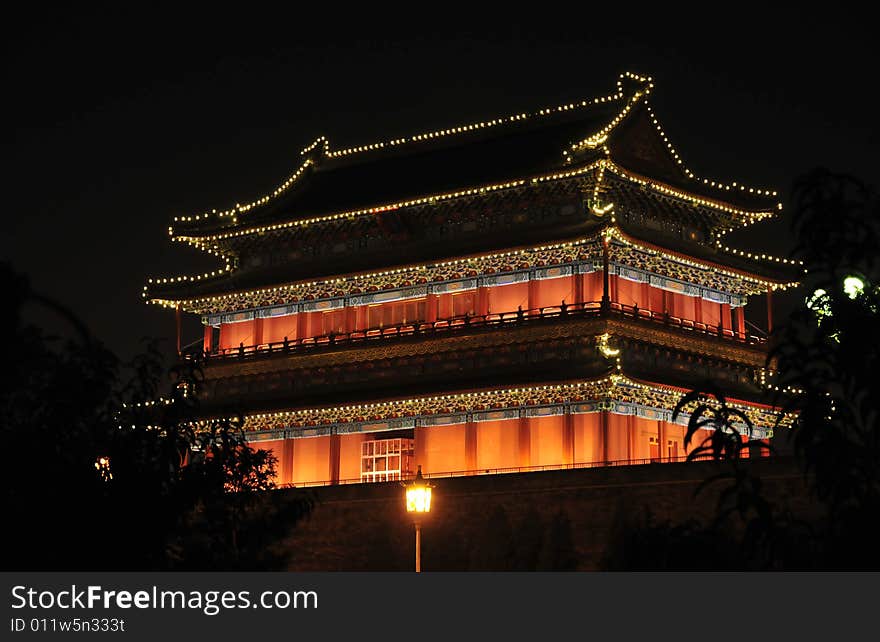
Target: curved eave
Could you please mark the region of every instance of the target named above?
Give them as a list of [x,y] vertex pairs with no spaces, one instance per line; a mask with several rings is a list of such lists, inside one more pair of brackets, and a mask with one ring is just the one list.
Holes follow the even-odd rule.
[[275,232],[314,225],[348,221],[363,216],[373,216],[392,211],[404,211],[411,208],[437,204],[458,199],[489,197],[500,192],[556,181],[591,179],[590,174],[596,169],[601,167],[621,178],[651,190],[661,196],[676,198],[692,206],[713,209],[727,217],[739,220],[739,225],[744,226],[774,216],[780,206],[776,204],[772,209],[744,210],[727,203],[684,192],[627,170],[607,159],[591,159],[582,165],[562,168],[557,171],[510,178],[501,182],[485,185],[471,185],[451,192],[420,195],[402,202],[388,202],[354,210],[340,211],[308,218],[298,218],[206,235],[172,234],[172,241],[185,242],[204,251],[216,253],[220,244],[241,237]]
[[693,262],[704,268],[718,270],[728,274],[751,280],[758,280],[770,282],[780,288],[796,287],[802,270],[797,263],[789,259],[778,259],[786,263],[778,264],[778,262],[762,264],[755,260],[747,259],[739,255],[694,244],[686,250],[670,247],[672,243],[659,244],[643,237],[629,229],[624,231],[619,223],[615,225],[616,235],[634,246],[640,246],[652,251],[672,256],[685,262]]
[[[407,167],[411,163],[421,163],[433,156],[440,156],[442,170],[446,171],[462,162],[467,162],[472,154],[480,154],[488,146],[501,146],[492,163],[488,158],[480,162],[481,172],[485,172],[495,164],[510,164],[512,156],[527,150],[533,157],[530,162],[545,169],[563,164],[562,149],[568,141],[581,136],[620,111],[631,99],[631,94],[625,92],[621,79],[614,94],[568,104],[479,122],[331,152],[328,141],[321,137],[303,151],[304,161],[288,179],[272,192],[246,204],[238,204],[224,211],[213,210],[202,214],[175,218],[172,225],[187,235],[202,236],[260,221],[266,222],[268,215],[290,219],[309,217],[315,208],[303,208],[297,203],[311,190],[307,176],[345,175],[358,168],[368,168],[376,164],[388,164]],[[514,149],[506,150],[505,145],[508,138],[522,139]],[[456,161],[452,165],[447,157],[450,152],[457,152]],[[641,78],[639,85],[650,84],[650,79]],[[537,145],[529,144],[526,140],[543,142]],[[292,204],[284,205],[293,197]]]
[[[634,378],[618,370],[592,378],[573,381],[568,380],[533,383],[515,387],[505,386],[450,391],[428,396],[405,396],[377,398],[366,402],[315,406],[279,406],[243,416],[245,429],[251,431],[279,428],[302,428],[319,427],[337,423],[380,421],[395,417],[421,415],[426,416],[520,408],[546,404],[617,399],[626,395],[626,389],[661,394],[662,410],[671,411],[687,389]],[[727,402],[729,406],[742,410],[758,425],[768,429],[776,425],[779,409],[757,401],[729,398]],[[219,407],[215,412],[204,417],[203,422],[223,418]],[[623,395],[614,395],[616,389],[622,390]],[[788,418],[783,417],[782,425],[787,424]]]
[[327,223],[342,222],[364,216],[372,216],[393,211],[399,211],[461,199],[487,197],[500,192],[557,181],[587,177],[600,161],[594,160],[575,167],[566,167],[550,172],[517,177],[490,184],[464,186],[453,191],[440,193],[428,193],[398,202],[387,202],[353,210],[340,211],[306,218],[298,218],[213,234],[198,235],[186,234],[172,234],[172,240],[179,242],[186,242],[202,249],[214,248],[211,244],[238,237],[275,232],[294,228]]
[[[601,229],[598,221],[596,231],[586,236],[511,249],[509,251],[544,252],[545,248],[577,246],[593,243],[606,234],[633,248],[669,257],[686,265],[708,271],[716,271],[727,276],[755,284],[754,289],[784,289],[798,285],[794,277],[798,266],[790,265],[782,272],[776,269],[754,269],[756,262],[744,262],[742,258],[734,255],[725,255],[711,249],[704,250],[696,245],[684,251],[644,239],[615,225]],[[230,310],[262,306],[239,306],[232,303],[237,299],[252,299],[268,296],[277,292],[277,297],[282,299],[295,289],[312,289],[320,291],[338,287],[340,280],[351,279],[366,284],[369,279],[387,279],[386,275],[412,272],[413,277],[424,274],[438,265],[430,261],[404,266],[392,266],[384,269],[362,272],[329,275],[318,280],[301,280],[266,284],[257,288],[222,290],[206,288],[204,284],[194,284],[202,289],[194,292],[190,283],[165,284],[152,292],[145,290],[144,297],[148,302],[174,308],[180,305],[184,311],[202,314],[219,300],[230,301]],[[487,260],[506,252],[474,254],[455,258],[452,262],[461,262],[463,270],[473,260]],[[744,263],[754,267],[750,270],[738,266]],[[447,265],[451,261],[443,259],[442,264]],[[301,294],[295,300],[302,300]]]
[[733,220],[739,219],[739,225],[745,226],[757,221],[775,217],[782,207],[781,203],[776,202],[768,203],[755,207],[745,208],[731,201],[726,201],[681,189],[671,184],[648,177],[627,169],[612,160],[607,161],[607,170],[619,177],[646,188],[659,195],[680,200],[694,206],[710,209],[729,217]]
[[615,125],[600,145],[618,165],[661,185],[664,189],[698,195],[717,207],[747,211],[774,211],[779,207],[776,191],[746,186],[736,182],[726,182],[698,176],[686,165],[664,130],[646,98],[620,122]]

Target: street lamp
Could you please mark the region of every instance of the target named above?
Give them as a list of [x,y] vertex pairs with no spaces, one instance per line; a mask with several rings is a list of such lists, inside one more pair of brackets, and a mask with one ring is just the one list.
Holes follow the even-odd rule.
[[421,573],[420,536],[421,517],[430,512],[432,495],[432,486],[423,478],[420,465],[419,464],[416,477],[411,484],[406,485],[405,497],[407,512],[411,514],[413,518],[415,527],[415,572]]

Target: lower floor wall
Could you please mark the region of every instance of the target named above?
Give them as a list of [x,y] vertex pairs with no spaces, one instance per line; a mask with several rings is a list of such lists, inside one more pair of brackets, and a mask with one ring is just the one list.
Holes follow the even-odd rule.
[[[602,467],[514,474],[468,476],[433,480],[432,511],[423,518],[421,528],[421,555],[423,571],[487,570],[594,570],[602,568],[649,568],[650,561],[626,558],[620,548],[628,533],[645,525],[682,524],[692,520],[708,524],[716,514],[719,493],[730,484],[728,480],[704,486],[705,480],[729,469],[720,462],[699,462]],[[372,484],[353,484],[277,491],[292,499],[306,494],[315,500],[313,512],[277,544],[289,571],[413,571],[415,548],[413,523],[405,510],[404,493],[398,481]],[[780,508],[809,521],[816,515],[816,507],[804,483],[803,474],[792,459],[773,457],[749,460],[748,469],[762,479],[762,494]],[[658,559],[668,552],[657,544]],[[699,556],[688,562],[700,569]]]
[[[688,450],[684,442],[685,427],[668,421],[603,411],[583,414],[561,414],[542,417],[525,417],[418,427],[403,431],[354,433],[259,441],[252,442],[252,447],[271,451],[278,460],[276,480],[277,485],[306,486],[392,480],[411,477],[419,466],[424,475],[438,477],[532,471],[545,469],[684,460]],[[390,436],[396,440],[398,450],[404,442],[403,450],[377,464],[372,450],[364,447],[365,442],[382,442]],[[377,465],[384,471],[387,464],[388,475],[376,477]]]

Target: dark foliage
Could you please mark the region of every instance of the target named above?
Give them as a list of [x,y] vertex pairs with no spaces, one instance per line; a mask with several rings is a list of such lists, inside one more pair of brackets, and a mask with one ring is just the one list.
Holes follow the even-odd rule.
[[825,510],[825,519],[816,534],[824,565],[829,568],[880,569],[880,552],[876,546],[877,516],[880,512],[880,428],[878,424],[880,381],[875,372],[880,353],[880,200],[875,192],[856,179],[818,169],[795,184],[797,257],[804,260],[809,304],[796,311],[780,333],[772,358],[776,360],[781,386],[803,391],[782,401],[788,411],[798,413],[790,434],[795,452],[802,463],[809,486]]
[[880,358],[880,202],[876,193],[858,180],[819,169],[807,174],[795,183],[794,257],[804,262],[807,302],[793,313],[772,338],[774,346],[768,358],[768,369],[779,373],[775,383],[782,391],[769,401],[782,408],[776,428],[777,439],[789,439],[807,485],[817,502],[818,513],[801,517],[765,497],[763,483],[740,456],[743,445],[738,432],[751,433],[752,427],[746,416],[728,405],[722,392],[711,383],[686,395],[677,406],[675,416],[688,407],[691,413],[686,436],[688,443],[706,427],[712,431],[691,453],[692,458],[713,458],[723,463],[719,473],[704,482],[698,493],[711,486],[720,489],[716,517],[709,523],[657,524],[650,518],[619,535],[605,564],[610,568],[880,569],[880,550],[876,545],[880,507],[880,427],[878,423],[880,380],[873,371]]
[[[14,273],[9,265],[0,265],[0,283],[12,307],[1,319],[8,347],[0,389],[0,436],[6,455],[1,469],[7,542],[3,549],[2,569],[67,570],[198,568],[272,568],[282,562],[269,545],[311,508],[308,498],[266,491],[273,488],[274,456],[247,446],[236,419],[196,425],[197,401],[191,392],[201,379],[198,364],[187,360],[166,371],[156,345],[151,345],[129,365],[130,380],[121,382],[122,363],[95,339],[70,310],[31,291],[26,279]],[[63,339],[46,335],[41,329],[23,322],[24,305],[40,305],[56,313],[71,327],[73,338]],[[154,403],[164,392],[166,401]]]

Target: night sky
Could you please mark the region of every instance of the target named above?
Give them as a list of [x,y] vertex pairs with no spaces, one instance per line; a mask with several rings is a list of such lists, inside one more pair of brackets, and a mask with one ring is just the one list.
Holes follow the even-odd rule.
[[[621,15],[510,12],[513,17],[478,18],[439,4],[446,16],[349,14],[340,25],[341,8],[325,16],[220,13],[208,4],[201,15],[161,14],[157,9],[46,9],[7,17],[4,38],[4,91],[10,142],[5,153],[5,228],[0,236],[0,257],[28,275],[35,289],[69,305],[120,357],[132,356],[144,335],[174,337],[174,313],[142,302],[141,289],[147,278],[213,270],[214,260],[167,239],[170,218],[247,201],[272,189],[298,165],[299,150],[322,133],[335,149],[610,93],[619,73],[627,70],[652,75],[656,85],[651,102],[672,142],[695,174],[780,190],[785,205],[793,178],[816,165],[855,174],[873,184],[877,143],[874,26],[824,15],[808,21],[737,8],[736,12],[673,17],[638,13],[634,5]],[[727,237],[736,244],[786,254],[788,229],[784,220]],[[201,327],[193,316],[185,327],[184,344],[199,338]]]

